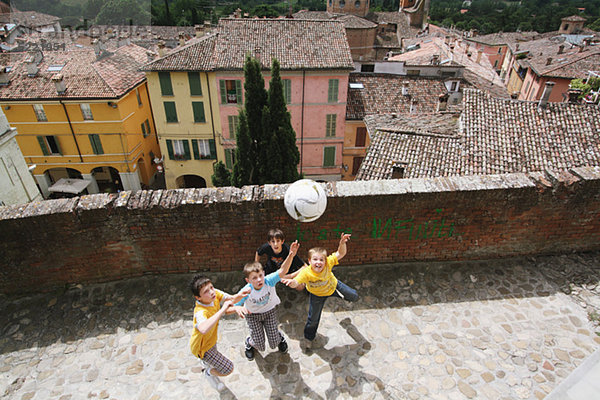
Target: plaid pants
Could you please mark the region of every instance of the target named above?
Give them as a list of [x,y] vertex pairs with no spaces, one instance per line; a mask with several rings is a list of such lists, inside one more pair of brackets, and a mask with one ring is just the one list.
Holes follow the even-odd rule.
[[217,370],[220,374],[226,375],[230,374],[233,370],[233,364],[231,360],[230,360],[217,350],[217,344],[205,352],[204,356],[201,360],[205,368],[213,368]]
[[278,330],[277,308],[276,307],[264,313],[250,314],[245,315],[250,331],[250,339],[249,341],[250,345],[261,352],[265,350],[265,332],[271,348],[275,348],[283,339],[283,335]]

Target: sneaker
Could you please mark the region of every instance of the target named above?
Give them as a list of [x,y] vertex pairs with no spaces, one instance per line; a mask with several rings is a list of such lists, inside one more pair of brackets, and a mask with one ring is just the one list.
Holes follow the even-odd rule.
[[225,386],[220,380],[217,376],[211,375],[209,371],[208,367],[205,371],[205,376],[212,387],[218,391],[222,391],[223,390]]
[[283,353],[287,353],[288,349],[288,345],[285,339],[282,334],[282,338],[281,341],[278,345],[278,348],[279,352]]
[[245,355],[249,361],[255,360],[254,359],[254,349],[249,343],[250,336],[249,338],[248,336],[245,342]]

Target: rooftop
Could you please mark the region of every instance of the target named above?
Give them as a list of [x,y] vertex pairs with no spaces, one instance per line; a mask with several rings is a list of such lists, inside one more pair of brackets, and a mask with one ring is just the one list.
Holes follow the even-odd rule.
[[0,14],[0,24],[12,23],[29,28],[34,29],[53,24],[60,21],[60,18],[55,16],[33,11],[12,11],[12,12]]
[[[371,138],[371,145],[358,173],[356,180],[391,179],[394,161],[405,163],[404,178],[464,175],[495,174],[542,171],[546,169],[565,169],[587,166],[600,166],[600,109],[596,106],[561,103],[549,103],[542,111],[538,111],[538,103],[495,98],[478,90],[464,89],[463,105],[464,109],[459,121],[450,115],[429,115],[430,123],[424,127],[418,127],[410,118],[366,117],[365,121]],[[436,119],[446,119],[448,128],[445,132],[431,128],[439,124]],[[456,130],[452,132],[452,123],[456,124]]]

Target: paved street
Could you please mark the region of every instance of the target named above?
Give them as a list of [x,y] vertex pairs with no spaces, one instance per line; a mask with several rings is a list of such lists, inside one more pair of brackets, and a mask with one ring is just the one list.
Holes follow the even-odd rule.
[[[203,377],[199,361],[189,353],[188,345],[194,301],[186,285],[191,275],[147,277],[99,285],[75,286],[64,291],[18,298],[0,297],[0,397],[8,399],[265,399],[304,398],[315,399],[542,399],[600,346],[600,284],[600,253],[584,253],[559,256],[448,263],[429,263],[370,267],[338,266],[335,275],[360,292],[359,303],[350,304],[338,299],[328,299],[323,314],[317,348],[303,352],[299,345],[308,305],[308,294],[280,286],[280,323],[290,345],[289,354],[281,355],[276,349],[263,353],[250,363],[243,355],[243,341],[247,333],[246,322],[229,315],[220,324],[219,349],[235,362],[234,374],[222,379],[227,388],[219,395]],[[217,275],[215,286],[232,292],[242,287],[242,272]]]

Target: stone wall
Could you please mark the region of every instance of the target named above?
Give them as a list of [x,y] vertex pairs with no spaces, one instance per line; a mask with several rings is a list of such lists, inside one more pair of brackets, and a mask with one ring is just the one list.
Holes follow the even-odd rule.
[[0,207],[0,293],[11,293],[53,290],[70,284],[107,281],[147,274],[186,273],[197,271],[239,271],[245,262],[252,260],[257,247],[265,242],[267,230],[272,227],[282,227],[288,242],[297,238],[301,241],[300,257],[305,258],[309,247],[319,245],[335,252],[341,230],[353,233],[343,265],[364,265],[399,262],[479,259],[600,249],[600,168],[576,168],[571,171],[463,177],[327,183],[328,206],[324,215],[314,223],[298,223],[288,216],[282,203],[286,185],[249,186],[241,189],[223,188],[123,192],[118,195],[101,194],[15,206]]

